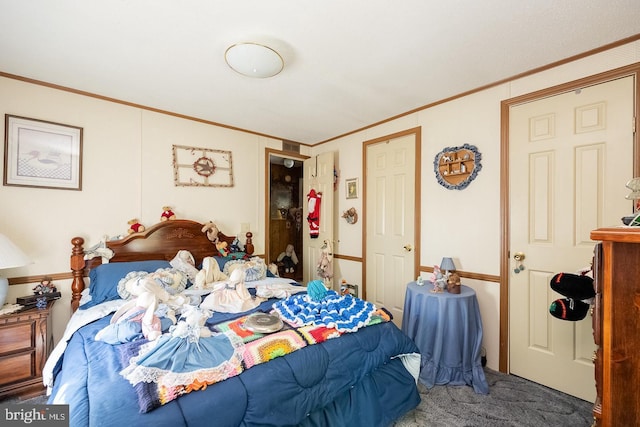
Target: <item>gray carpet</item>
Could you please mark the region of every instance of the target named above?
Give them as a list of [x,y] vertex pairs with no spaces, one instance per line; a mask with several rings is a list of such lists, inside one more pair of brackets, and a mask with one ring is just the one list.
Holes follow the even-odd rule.
[[0,400],[0,404],[47,404],[47,396],[43,395],[27,399],[22,399],[14,397],[3,400]]
[[593,404],[513,375],[507,375],[485,368],[485,375],[489,385],[489,395],[475,394],[471,386],[436,386],[429,390],[422,384],[418,385],[422,400],[418,407],[397,421],[393,427],[556,427],[587,427],[593,424],[592,408]]
[[[588,427],[592,425],[592,403],[568,395],[516,376],[504,374],[485,368],[485,374],[490,390],[488,395],[476,394],[470,386],[436,386],[429,390],[423,384],[418,385],[422,401],[417,408],[394,423],[393,427]],[[46,397],[43,396],[23,401],[15,399],[6,400],[1,403],[19,403],[42,404],[46,403]]]

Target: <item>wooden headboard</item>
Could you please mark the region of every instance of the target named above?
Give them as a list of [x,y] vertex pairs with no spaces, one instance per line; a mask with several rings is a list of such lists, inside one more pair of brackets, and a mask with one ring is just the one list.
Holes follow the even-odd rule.
[[[202,231],[204,224],[195,221],[178,219],[160,222],[139,233],[134,233],[120,240],[106,241],[106,247],[112,250],[114,254],[109,262],[118,262],[152,260],[172,260],[179,250],[187,250],[195,257],[196,265],[200,265],[204,257],[220,255],[217,248]],[[88,276],[89,271],[102,263],[102,258],[98,256],[85,261],[84,241],[83,237],[74,237],[71,241],[73,247],[70,262],[70,266],[73,278],[71,286],[72,291],[71,304],[73,312],[78,308],[82,291],[86,288],[84,277]],[[245,252],[249,255],[253,254],[252,232],[246,232]],[[231,244],[235,238],[219,232],[218,239]]]

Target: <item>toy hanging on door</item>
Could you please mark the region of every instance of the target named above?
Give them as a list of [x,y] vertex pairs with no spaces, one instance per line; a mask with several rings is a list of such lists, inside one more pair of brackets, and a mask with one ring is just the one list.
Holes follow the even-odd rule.
[[332,267],[333,254],[331,244],[328,240],[325,240],[323,245],[321,249],[321,252],[317,267],[317,273],[319,277],[326,281],[330,280],[333,276],[333,265]]
[[322,192],[316,193],[315,189],[311,189],[307,196],[309,213],[307,218],[309,226],[310,238],[318,238],[319,234],[320,226],[320,209],[322,197]]

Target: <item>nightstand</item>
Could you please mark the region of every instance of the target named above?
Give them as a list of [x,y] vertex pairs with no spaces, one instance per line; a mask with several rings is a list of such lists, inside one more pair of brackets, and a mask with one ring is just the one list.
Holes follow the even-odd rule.
[[50,301],[45,309],[35,308],[15,313],[0,316],[0,400],[10,397],[18,396],[22,398],[32,397],[41,394],[45,391],[42,381],[42,370],[52,346],[50,310],[55,301]]

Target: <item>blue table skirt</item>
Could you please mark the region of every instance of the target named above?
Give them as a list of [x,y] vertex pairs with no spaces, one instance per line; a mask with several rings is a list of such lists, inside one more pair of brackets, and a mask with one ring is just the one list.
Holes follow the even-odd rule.
[[461,294],[439,293],[432,293],[433,286],[428,283],[421,287],[412,281],[407,287],[402,326],[402,330],[413,339],[421,353],[421,369],[419,379],[428,389],[436,385],[471,385],[476,393],[487,394],[489,390],[481,363],[481,353],[483,333],[480,312],[475,292],[467,286],[461,286]]

